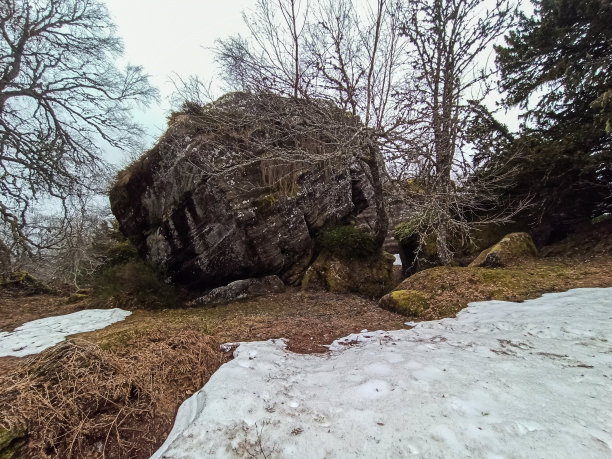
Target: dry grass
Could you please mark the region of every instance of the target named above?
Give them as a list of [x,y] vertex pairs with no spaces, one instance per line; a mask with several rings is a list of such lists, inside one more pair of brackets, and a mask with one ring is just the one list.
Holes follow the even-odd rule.
[[[23,453],[28,457],[147,457],[159,447],[171,428],[176,410],[181,402],[202,386],[230,356],[220,350],[219,343],[287,338],[289,349],[298,352],[326,352],[325,345],[342,336],[365,329],[401,329],[406,318],[380,309],[375,302],[353,295],[340,295],[323,292],[303,292],[290,288],[286,293],[267,296],[210,309],[184,308],[161,310],[136,310],[124,321],[98,331],[82,335],[30,359],[0,358],[0,418],[5,427],[28,426],[30,437]],[[524,262],[519,266],[501,269],[469,268],[437,268],[419,273],[404,281],[404,288],[426,291],[435,297],[435,303],[428,313],[429,319],[453,316],[469,302],[490,299],[519,300],[536,297],[545,292],[566,290],[577,287],[612,286],[612,258],[608,254],[587,258],[550,258]],[[31,319],[83,309],[84,305],[66,305],[54,297],[39,296],[27,298],[13,298],[2,304],[1,327],[7,330]]]
[[[0,388],[0,417],[7,428],[27,424],[31,435],[23,453],[29,457],[149,457],[161,444],[171,429],[176,411],[181,402],[202,387],[219,366],[232,357],[220,350],[219,343],[288,337],[290,350],[301,352],[326,352],[325,345],[342,336],[364,329],[393,329],[402,327],[403,317],[379,309],[375,302],[357,296],[290,290],[284,294],[271,295],[212,309],[186,308],[163,310],[137,310],[124,321],[98,331],[80,335],[37,356],[26,359],[0,358]],[[33,303],[24,317],[30,318],[35,308]],[[46,314],[46,304],[41,304],[42,312]],[[18,321],[19,314],[13,314],[13,321]]]
[[78,339],[70,340],[27,360],[18,369],[0,377],[0,410],[3,427],[11,430],[26,426],[30,436],[23,452],[28,457],[96,457],[129,458],[150,456],[169,432],[177,406],[191,393],[203,385],[217,368],[229,358],[220,349],[216,341],[199,333],[187,330],[179,334],[168,336],[160,332],[151,334],[140,346],[129,351],[125,349],[122,355],[105,352],[93,343]]
[[173,333],[188,328],[213,336],[220,342],[230,342],[264,340],[275,338],[287,338],[289,350],[302,353],[327,352],[325,346],[338,338],[363,329],[395,329],[403,327],[404,317],[379,309],[376,302],[355,295],[335,294],[324,292],[302,292],[296,289],[288,289],[286,293],[274,294],[213,308],[182,308],[157,311],[137,310],[123,322],[118,323],[111,327],[88,334],[86,338],[97,343],[104,349],[113,352],[126,348],[131,348],[155,330],[162,329],[166,332]]
[[88,342],[72,341],[63,343],[29,361],[25,368],[0,378],[0,385],[4,388],[0,402],[0,409],[5,427],[13,429],[17,426],[26,425],[30,434],[25,453],[31,457],[84,457],[90,455],[92,446],[103,456],[128,457],[138,451],[138,441],[130,426],[141,420],[151,420],[153,412],[152,399],[131,373],[125,371],[117,360],[104,353],[96,346]]
[[11,331],[18,326],[26,322],[33,320],[51,316],[67,314],[81,310],[86,307],[83,303],[66,304],[66,298],[62,298],[52,295],[41,295],[29,296],[23,294],[0,289],[0,331]]

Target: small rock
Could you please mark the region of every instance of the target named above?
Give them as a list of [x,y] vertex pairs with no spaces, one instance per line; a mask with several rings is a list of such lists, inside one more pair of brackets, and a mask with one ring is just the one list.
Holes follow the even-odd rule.
[[432,297],[426,293],[414,290],[396,290],[384,296],[379,302],[379,306],[390,311],[411,317],[420,317],[430,308],[430,304]]
[[273,275],[260,278],[252,278],[235,281],[225,286],[216,288],[210,291],[205,295],[190,302],[188,306],[201,307],[205,306],[209,307],[264,295],[272,293],[279,293],[285,291],[285,285],[278,276]]

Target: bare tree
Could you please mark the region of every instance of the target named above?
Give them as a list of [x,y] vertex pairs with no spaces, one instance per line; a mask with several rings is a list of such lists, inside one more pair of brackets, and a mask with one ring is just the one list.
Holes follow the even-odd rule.
[[310,5],[309,0],[257,0],[254,8],[248,13],[243,13],[243,19],[250,32],[249,40],[238,36],[218,40],[216,49],[217,59],[224,75],[233,87],[251,91],[271,91],[296,98],[307,93],[308,80],[307,71],[302,62],[302,46]]
[[439,258],[446,265],[452,260],[451,235],[469,236],[470,220],[480,211],[484,210],[485,202],[492,199],[507,179],[507,168],[502,177],[491,172],[481,176],[481,181],[472,180],[473,170],[471,156],[474,151],[468,135],[468,121],[474,107],[479,106],[488,94],[492,71],[486,60],[487,51],[491,52],[493,42],[507,31],[516,15],[512,0],[496,0],[493,4],[484,0],[414,0],[404,3],[404,23],[402,33],[408,38],[411,73],[415,86],[411,101],[411,131],[406,139],[404,164],[419,166],[418,186],[430,199],[419,199],[418,205],[427,207],[419,214],[436,235]]
[[394,99],[397,95],[397,89],[407,70],[404,44],[401,35],[401,3],[393,0],[376,0],[374,9],[365,8],[357,10],[352,2],[345,0],[321,0],[313,6],[314,16],[307,33],[307,54],[304,59],[316,72],[311,94],[330,99],[354,116],[360,116],[365,125],[375,131],[380,141],[390,137],[390,132],[398,127],[400,118]]
[[103,262],[105,249],[111,244],[110,236],[112,220],[112,216],[108,205],[88,201],[82,206],[70,206],[68,215],[59,216],[37,213],[28,227],[30,237],[39,241],[38,247],[33,247],[27,251],[19,246],[12,246],[14,257],[12,269],[25,271],[45,281],[57,284],[65,284],[77,289],[83,287]]
[[[271,92],[310,99],[323,99],[331,101],[354,117],[360,117],[363,131],[357,138],[366,143],[359,151],[368,153],[359,155],[359,160],[375,191],[376,225],[373,230],[380,245],[387,235],[388,221],[383,195],[383,186],[385,171],[383,158],[384,142],[401,123],[397,122],[399,118],[393,110],[397,105],[392,103],[393,86],[397,83],[401,59],[399,3],[388,0],[377,0],[374,10],[357,11],[349,0],[321,0],[303,4],[290,0],[259,0],[255,12],[245,18],[251,32],[249,39],[235,37],[219,41],[217,55],[224,77],[234,88],[258,92]],[[277,22],[274,10],[280,11],[282,22]],[[296,11],[300,11],[300,19],[296,20]]]
[[0,4],[0,221],[5,235],[24,246],[40,244],[41,240],[31,236],[27,229],[33,208],[42,203],[47,207],[57,207],[67,214],[70,201],[99,190],[100,178],[108,172],[108,167],[101,158],[103,144],[118,148],[128,148],[141,131],[131,120],[130,111],[133,102],[147,103],[157,96],[140,67],[127,66],[123,71],[115,65],[115,59],[122,53],[122,46],[104,4],[95,0],[3,0]]
[[271,9],[285,3],[284,12],[289,11],[291,0],[258,0],[259,14],[250,16],[251,38],[238,37],[220,42],[218,56],[224,77],[235,87],[250,91],[267,91],[290,95],[295,95],[290,64],[299,63],[299,92],[300,97],[331,100],[350,115],[361,119],[367,134],[362,140],[368,144],[360,160],[376,191],[378,223],[374,231],[382,244],[388,225],[383,195],[383,183],[398,183],[407,178],[419,182],[416,195],[414,186],[397,186],[394,191],[405,198],[405,205],[415,208],[427,232],[436,234],[439,257],[446,265],[453,258],[451,238],[468,237],[473,224],[507,221],[515,211],[514,207],[503,215],[490,213],[485,220],[481,216],[503,191],[514,169],[497,167],[490,163],[476,175],[477,164],[471,159],[480,145],[471,138],[469,125],[485,112],[475,109],[482,106],[491,84],[492,68],[486,61],[486,52],[493,52],[492,43],[512,25],[514,14],[512,0],[495,0],[494,5],[484,0],[420,0],[410,1],[378,0],[357,5],[349,0],[310,0],[309,16],[302,18],[299,35],[291,34],[291,21],[285,21],[284,34],[286,44],[299,36],[299,44],[287,49],[279,35],[282,28],[272,20]]

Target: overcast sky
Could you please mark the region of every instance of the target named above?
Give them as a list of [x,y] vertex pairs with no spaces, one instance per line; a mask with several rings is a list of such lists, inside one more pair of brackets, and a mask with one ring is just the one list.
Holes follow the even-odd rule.
[[[142,123],[150,134],[146,147],[150,147],[165,130],[170,107],[169,99],[174,89],[170,79],[177,74],[184,78],[195,74],[205,82],[215,77],[216,67],[214,63],[212,50],[215,40],[246,31],[241,12],[252,8],[257,0],[104,0],[118,28],[118,35],[124,40],[126,61],[134,65],[141,65],[150,76],[153,84],[160,90],[161,100],[159,105],[155,105],[135,114],[138,121]],[[117,164],[122,162],[122,154],[109,152],[108,159]],[[512,126],[516,123],[515,116],[503,120]],[[527,0],[522,0],[521,4],[529,4]],[[369,0],[360,0],[365,3]]]
[[[207,81],[214,76],[215,69],[211,49],[215,40],[244,31],[241,12],[255,4],[253,0],[104,0],[118,28],[118,35],[123,39],[125,47],[125,59],[131,64],[143,66],[152,79],[152,83],[160,89],[162,99],[159,106],[152,106],[137,115],[138,120],[144,124],[155,139],[165,130],[166,118],[169,108],[169,97],[173,90],[170,78],[176,73],[183,77],[194,74]],[[110,159],[116,161],[116,156]]]

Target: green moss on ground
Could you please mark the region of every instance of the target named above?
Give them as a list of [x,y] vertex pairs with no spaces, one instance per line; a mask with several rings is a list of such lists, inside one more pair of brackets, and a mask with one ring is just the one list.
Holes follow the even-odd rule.
[[390,311],[399,313],[406,316],[421,317],[431,306],[431,296],[422,292],[411,290],[396,290],[385,296],[380,302],[380,306]]
[[[415,299],[418,292],[425,298],[430,298],[430,308],[423,311],[420,317],[430,320],[453,316],[471,302],[492,300],[519,301],[538,297],[547,292],[565,291],[572,288],[589,287],[604,287],[612,285],[612,272],[607,272],[600,266],[584,263],[533,259],[523,261],[515,266],[503,268],[461,267],[436,267],[422,271],[404,280],[390,295],[386,295],[378,304],[382,307],[389,309],[389,304],[394,304],[393,295],[400,291],[411,291],[410,298]],[[420,316],[409,312],[408,316]],[[400,313],[405,313],[398,309],[392,309]]]
[[16,456],[20,449],[25,443],[27,439],[27,433],[26,429],[22,427],[20,428],[8,429],[0,427],[0,459],[10,459]]

